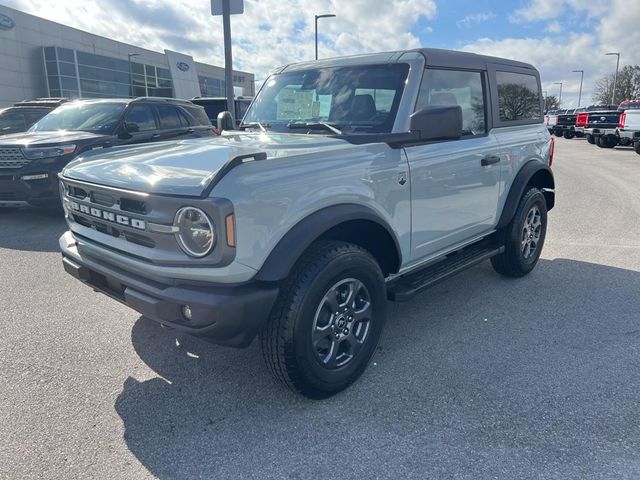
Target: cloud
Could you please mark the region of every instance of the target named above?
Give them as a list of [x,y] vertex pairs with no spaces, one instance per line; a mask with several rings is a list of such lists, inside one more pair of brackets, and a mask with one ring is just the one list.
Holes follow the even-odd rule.
[[546,26],[544,30],[545,32],[554,33],[560,33],[562,30],[562,25],[557,21],[552,21]]
[[[627,64],[640,64],[640,51],[637,47],[640,42],[640,31],[637,27],[637,20],[640,16],[640,2],[630,2],[623,0],[612,0],[607,3],[608,7],[590,32],[573,32],[565,26],[562,44],[558,43],[556,35],[539,37],[494,39],[490,38],[481,38],[461,46],[463,50],[524,61],[532,64],[540,71],[543,89],[556,96],[560,87],[553,82],[563,82],[563,104],[567,107],[576,105],[580,84],[580,74],[571,71],[581,69],[585,71],[582,99],[583,106],[591,102],[592,91],[596,81],[604,75],[612,73],[615,69],[615,57],[604,57],[605,52],[621,52],[621,66]],[[557,0],[550,2],[543,0],[531,2],[541,8],[540,17],[535,17],[531,22],[535,22],[552,13],[547,12],[545,5],[563,3],[569,5],[570,0]],[[600,2],[589,3],[599,8]]]
[[589,18],[598,18],[606,14],[611,4],[611,0],[591,0],[587,2],[583,0],[531,0],[525,6],[517,9],[508,17],[513,23],[526,23],[539,21],[543,21],[560,17],[579,15],[585,15]]
[[480,24],[485,22],[497,16],[493,12],[489,11],[487,12],[481,12],[467,15],[462,19],[456,22],[457,28],[470,28],[474,25]]
[[[338,17],[319,20],[319,55],[324,57],[419,47],[421,43],[418,37],[426,28],[424,20],[434,20],[437,10],[435,0],[390,0],[375,3],[374,9],[370,0],[315,0],[311,9],[308,0],[245,0],[245,14],[232,16],[232,25],[234,68],[254,72],[259,80],[275,67],[293,62],[313,59],[314,53],[314,14],[336,13]],[[197,61],[219,65],[224,65],[222,18],[210,16],[210,1],[174,0],[116,0],[106,3],[93,0],[68,0],[62,3],[51,0],[4,0],[5,4],[26,12],[93,33],[149,49],[162,52],[165,48],[191,54]],[[412,33],[419,24],[420,32]]]

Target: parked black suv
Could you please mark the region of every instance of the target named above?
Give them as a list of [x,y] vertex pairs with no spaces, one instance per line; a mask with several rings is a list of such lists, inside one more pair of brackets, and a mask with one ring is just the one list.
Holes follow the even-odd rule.
[[80,154],[91,149],[175,139],[214,136],[213,128],[203,108],[185,100],[143,97],[135,99],[116,99],[82,100],[66,103],[41,119],[27,133],[8,135],[0,138],[0,206],[18,206],[25,203],[38,206],[57,204],[59,200],[57,175],[65,165]]
[[[213,125],[216,125],[218,114],[225,111],[230,111],[227,107],[227,99],[224,97],[195,97],[190,101],[205,108],[206,113]],[[234,116],[237,125],[240,125],[241,121],[249,107],[254,97],[250,97],[240,96],[235,98],[235,112]]]
[[0,136],[27,131],[34,123],[68,100],[64,98],[40,98],[35,100],[17,102],[11,107],[0,109]]

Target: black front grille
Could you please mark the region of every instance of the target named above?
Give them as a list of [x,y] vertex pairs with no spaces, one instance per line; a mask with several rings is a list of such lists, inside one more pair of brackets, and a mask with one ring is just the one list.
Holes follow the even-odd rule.
[[29,160],[24,157],[20,148],[18,147],[0,147],[0,169],[16,169],[21,168],[29,163]]

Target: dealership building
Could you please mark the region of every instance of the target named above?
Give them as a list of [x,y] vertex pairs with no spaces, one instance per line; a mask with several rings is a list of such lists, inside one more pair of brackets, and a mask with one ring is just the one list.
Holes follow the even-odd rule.
[[[162,53],[149,50],[96,35],[50,21],[0,5],[0,107],[8,106],[17,101],[42,97],[97,98],[152,96],[183,98],[189,99],[198,96],[225,96],[224,68],[195,61],[189,54],[166,50]],[[254,95],[254,75],[248,72],[234,71],[232,76],[236,94]]]

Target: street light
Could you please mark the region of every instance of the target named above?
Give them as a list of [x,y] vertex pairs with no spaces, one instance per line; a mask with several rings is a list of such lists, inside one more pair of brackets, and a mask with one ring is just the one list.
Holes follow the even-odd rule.
[[128,58],[129,78],[129,90],[130,97],[133,97],[132,73],[131,64],[131,58],[136,56],[140,56],[142,54],[136,53],[130,53],[129,55],[128,53]]
[[562,94],[562,88],[563,82],[553,82],[554,86],[556,84],[560,85],[559,97],[558,102],[558,106],[559,108],[561,104]]
[[581,102],[581,95],[582,91],[583,83],[584,70],[574,70],[571,72],[577,73],[581,73],[581,80],[580,84],[579,97],[577,106],[579,109]]
[[318,57],[318,19],[321,18],[329,18],[336,17],[336,15],[334,14],[323,14],[321,15],[315,15],[315,58],[317,61]]
[[612,104],[615,104],[615,100],[616,88],[618,72],[620,56],[620,52],[610,52],[612,53],[607,53],[604,55],[616,55],[617,57],[616,69],[614,78],[614,82],[612,98]]

